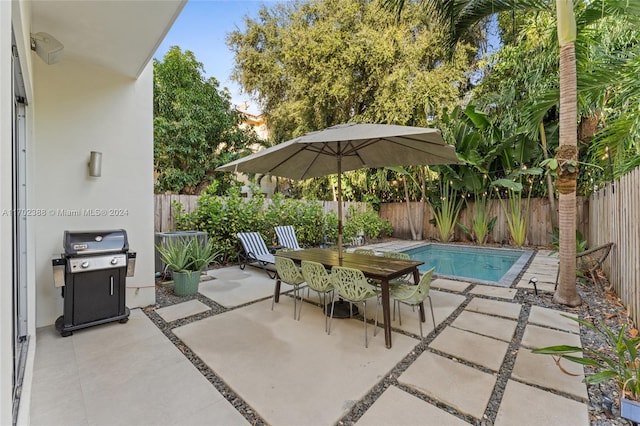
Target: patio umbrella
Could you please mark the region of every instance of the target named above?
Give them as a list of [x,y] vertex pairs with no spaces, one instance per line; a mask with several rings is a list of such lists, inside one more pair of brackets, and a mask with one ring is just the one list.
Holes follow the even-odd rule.
[[393,125],[347,123],[312,132],[216,168],[217,171],[223,171],[267,174],[299,180],[333,174],[338,175],[338,258],[342,259],[342,209],[341,176],[342,172],[364,168],[459,163],[454,147],[445,143],[439,129]]

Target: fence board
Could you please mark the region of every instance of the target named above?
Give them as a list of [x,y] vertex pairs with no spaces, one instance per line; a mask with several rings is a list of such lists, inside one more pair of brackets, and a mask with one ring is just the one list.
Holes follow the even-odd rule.
[[638,287],[640,283],[640,167],[595,192],[590,197],[588,213],[589,223],[589,244],[593,247],[610,242],[614,243],[611,253],[603,265],[603,270],[609,279],[611,285],[627,309],[636,325],[640,319],[640,292]]
[[[547,198],[530,199],[527,233],[527,245],[538,246],[548,246],[551,242],[552,224],[549,209],[549,202]],[[393,237],[404,239],[411,239],[411,234],[408,222],[405,203],[386,203],[381,205],[380,216],[390,221],[394,228]],[[488,242],[509,244],[510,235],[506,216],[498,200],[490,200],[489,205],[490,217],[497,216],[495,225],[489,236]],[[424,204],[423,239],[430,240],[439,240],[439,234],[435,225],[429,222],[434,217],[431,209],[428,204]],[[588,200],[583,197],[578,197],[576,207],[576,213],[578,228],[585,236],[588,232],[588,220],[582,220],[586,213],[586,207]],[[469,202],[461,211],[457,221],[471,228],[474,202]],[[460,227],[456,227],[454,241],[471,241]],[[412,209],[412,217],[415,221],[419,220],[419,210],[421,203],[413,202],[409,203]]]

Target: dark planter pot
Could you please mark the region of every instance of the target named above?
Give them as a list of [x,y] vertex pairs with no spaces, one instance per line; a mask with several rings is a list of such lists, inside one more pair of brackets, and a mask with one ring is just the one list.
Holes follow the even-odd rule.
[[174,293],[179,296],[187,296],[195,294],[198,292],[199,285],[200,279],[200,271],[186,271],[184,272],[173,272],[174,286]]
[[621,413],[621,417],[629,420],[635,423],[640,423],[640,402],[639,402],[625,398],[620,398]]

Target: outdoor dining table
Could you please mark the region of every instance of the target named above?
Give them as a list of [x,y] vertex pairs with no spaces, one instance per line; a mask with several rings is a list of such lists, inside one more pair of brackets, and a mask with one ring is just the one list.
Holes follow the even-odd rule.
[[[414,278],[414,283],[418,283],[420,278],[418,267],[425,262],[406,260],[344,252],[341,263],[337,251],[332,249],[311,248],[303,250],[279,252],[278,256],[287,257],[298,263],[304,260],[317,262],[322,264],[327,268],[334,266],[342,266],[361,270],[365,277],[380,281],[385,337],[385,344],[387,348],[392,348],[389,285],[390,280],[412,273]],[[280,281],[277,280],[274,298],[277,303],[280,290]],[[425,322],[424,307],[419,305],[421,321]]]

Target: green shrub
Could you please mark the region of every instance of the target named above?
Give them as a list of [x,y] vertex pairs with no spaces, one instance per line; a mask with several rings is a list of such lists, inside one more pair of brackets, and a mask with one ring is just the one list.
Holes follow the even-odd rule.
[[198,207],[192,212],[186,214],[181,203],[174,203],[176,214],[176,230],[197,230],[206,232],[214,247],[223,252],[223,262],[235,261],[241,246],[237,236],[237,232],[259,232],[269,246],[275,237],[274,225],[293,225],[299,243],[304,246],[318,246],[327,239],[335,241],[337,234],[337,216],[334,212],[324,213],[320,202],[314,201],[310,202],[285,198],[282,194],[275,194],[271,202],[265,208],[265,198],[261,195],[255,195],[250,199],[243,198],[238,188],[232,188],[225,197],[213,195],[206,190],[198,200]]
[[366,239],[373,240],[386,236],[390,236],[393,232],[393,227],[389,221],[381,219],[378,214],[372,208],[368,208],[365,212],[360,212],[351,205],[346,213],[346,222],[343,226],[343,237],[345,242],[357,236],[359,231],[363,231]]

